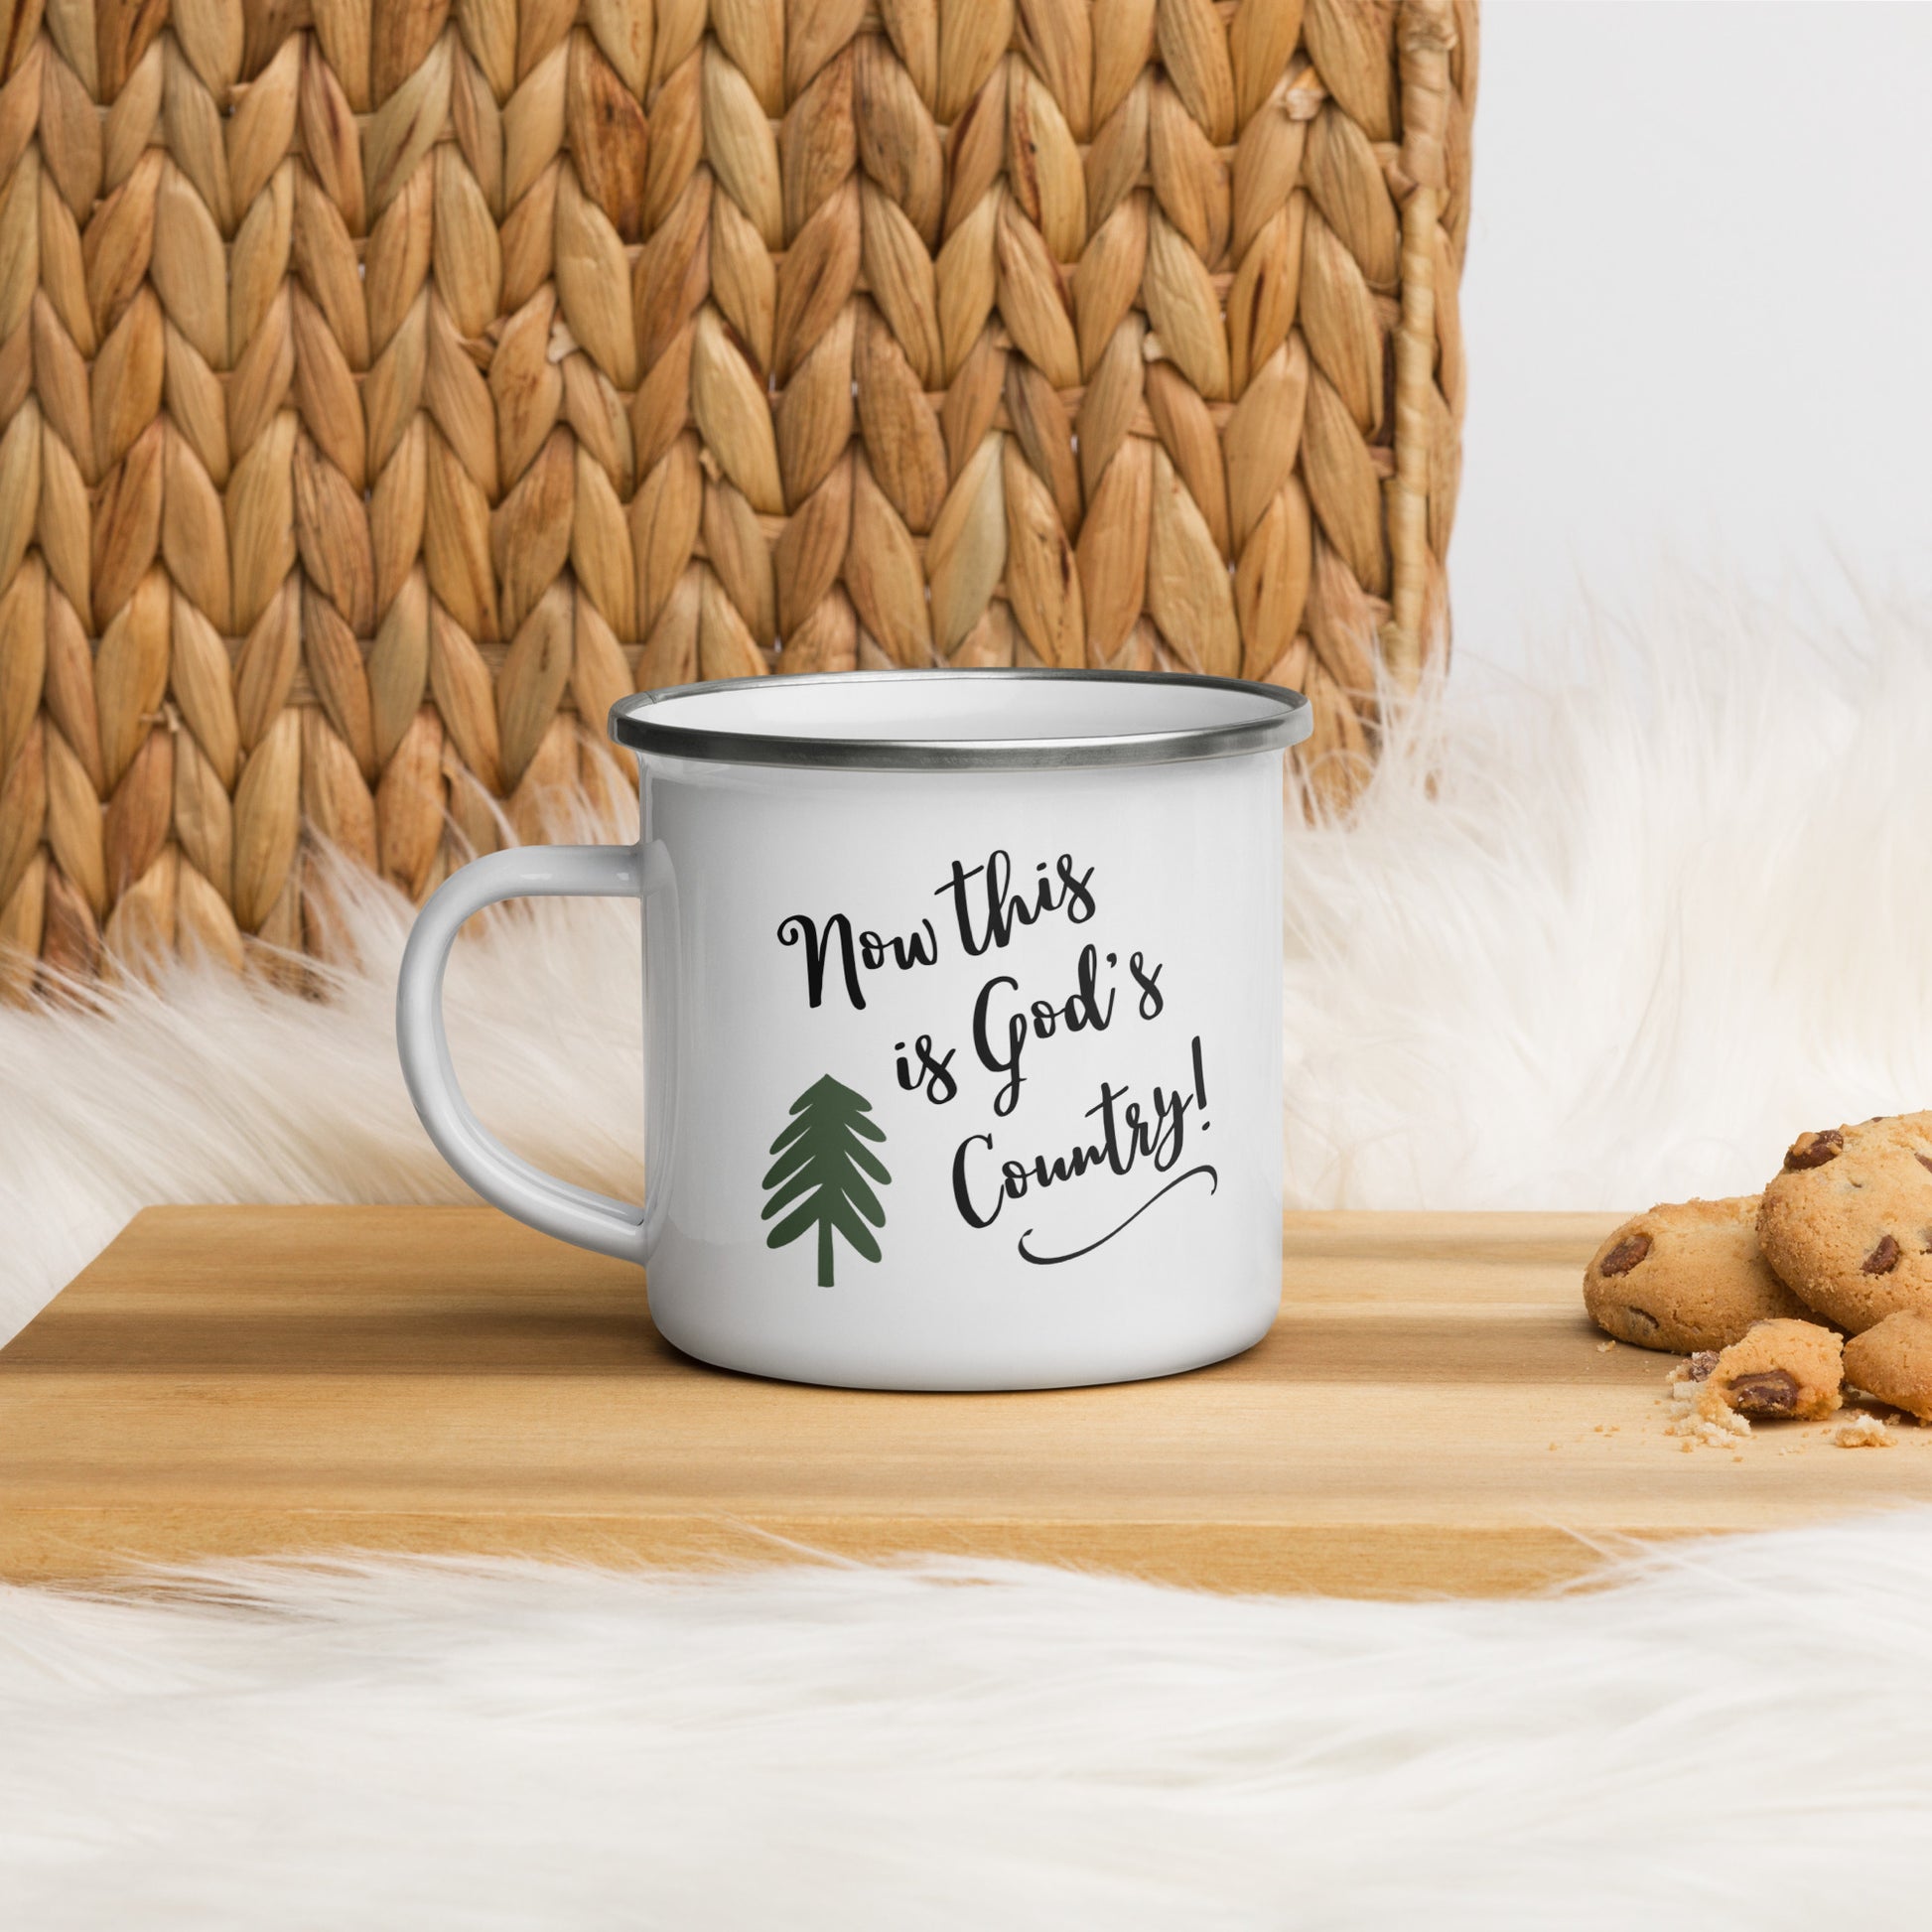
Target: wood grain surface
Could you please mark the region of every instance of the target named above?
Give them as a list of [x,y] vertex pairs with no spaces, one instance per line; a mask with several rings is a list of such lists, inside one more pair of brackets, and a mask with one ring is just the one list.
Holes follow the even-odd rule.
[[200,1207],[147,1210],[0,1355],[0,1577],[18,1581],[99,1579],[141,1562],[331,1550],[469,1552],[678,1564],[933,1551],[1077,1563],[1224,1589],[1506,1592],[1581,1574],[1631,1538],[1771,1527],[1932,1496],[1932,1431],[1899,1430],[1889,1450],[1843,1450],[1825,1426],[1762,1427],[1740,1449],[1684,1449],[1665,1434],[1664,1357],[1600,1343],[1579,1307],[1580,1269],[1611,1218],[1600,1214],[1307,1214],[1285,1222],[1283,1314],[1266,1341],[1236,1361],[1163,1381],[1099,1389],[1003,1395],[900,1395],[802,1388],[712,1370],[676,1354],[652,1329],[635,1270],[547,1240],[484,1208]]

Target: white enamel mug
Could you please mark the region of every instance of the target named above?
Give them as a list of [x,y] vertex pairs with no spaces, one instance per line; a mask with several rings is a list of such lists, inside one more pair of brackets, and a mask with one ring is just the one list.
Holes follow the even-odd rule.
[[[1042,671],[936,671],[751,679],[639,694],[613,708],[611,733],[640,759],[642,835],[638,847],[531,847],[486,856],[455,873],[422,910],[401,965],[397,1032],[407,1086],[431,1139],[484,1199],[546,1233],[648,1266],[649,1311],[665,1338],[704,1362],[790,1380],[892,1389],[1020,1389],[1136,1379],[1185,1370],[1248,1348],[1272,1323],[1280,1297],[1283,751],[1311,729],[1306,699],[1276,687],[1184,675]],[[456,1086],[445,1034],[441,987],[452,942],[467,917],[496,900],[529,894],[639,897],[645,924],[646,1192],[641,1209],[559,1180],[515,1156],[481,1125]]]

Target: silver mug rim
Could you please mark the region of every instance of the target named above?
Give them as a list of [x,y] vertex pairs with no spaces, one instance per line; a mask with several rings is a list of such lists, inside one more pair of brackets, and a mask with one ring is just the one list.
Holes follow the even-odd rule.
[[809,673],[783,676],[785,685],[873,684],[991,679],[1157,685],[1226,691],[1266,701],[1276,709],[1250,719],[1146,732],[1061,738],[930,739],[848,739],[704,729],[659,722],[649,714],[676,698],[760,688],[760,679],[712,680],[635,693],[614,703],[607,724],[613,741],[640,754],[755,765],[875,770],[1015,770],[1069,769],[1178,762],[1284,749],[1309,737],[1313,724],[1307,696],[1287,687],[1197,673],[1056,668],[985,667]]

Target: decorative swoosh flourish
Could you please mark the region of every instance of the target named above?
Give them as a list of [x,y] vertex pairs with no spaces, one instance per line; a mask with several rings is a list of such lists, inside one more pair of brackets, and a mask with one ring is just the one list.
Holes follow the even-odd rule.
[[1092,1252],[1119,1234],[1173,1188],[1198,1175],[1204,1174],[1210,1178],[1210,1193],[1218,1192],[1218,1174],[1213,1167],[1202,1164],[1172,1179],[1116,1227],[1081,1249],[1057,1256],[1038,1254],[1030,1251],[1026,1243],[1035,1231],[1030,1228],[1020,1236],[1018,1251],[1023,1258],[1036,1265],[1054,1265],[1076,1259]]

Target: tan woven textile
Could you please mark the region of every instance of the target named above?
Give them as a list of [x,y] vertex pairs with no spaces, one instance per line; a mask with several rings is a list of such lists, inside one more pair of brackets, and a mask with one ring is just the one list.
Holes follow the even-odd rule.
[[941,663],[1199,667],[1306,687],[1334,785],[1369,752],[1376,659],[1407,680],[1442,642],[1463,381],[1455,293],[1466,228],[1475,0],[0,0],[0,994],[26,996],[38,957],[85,975],[107,956],[321,945],[303,828],[344,845],[417,897],[561,783],[624,781],[600,739],[608,704],[632,687],[784,670]]

